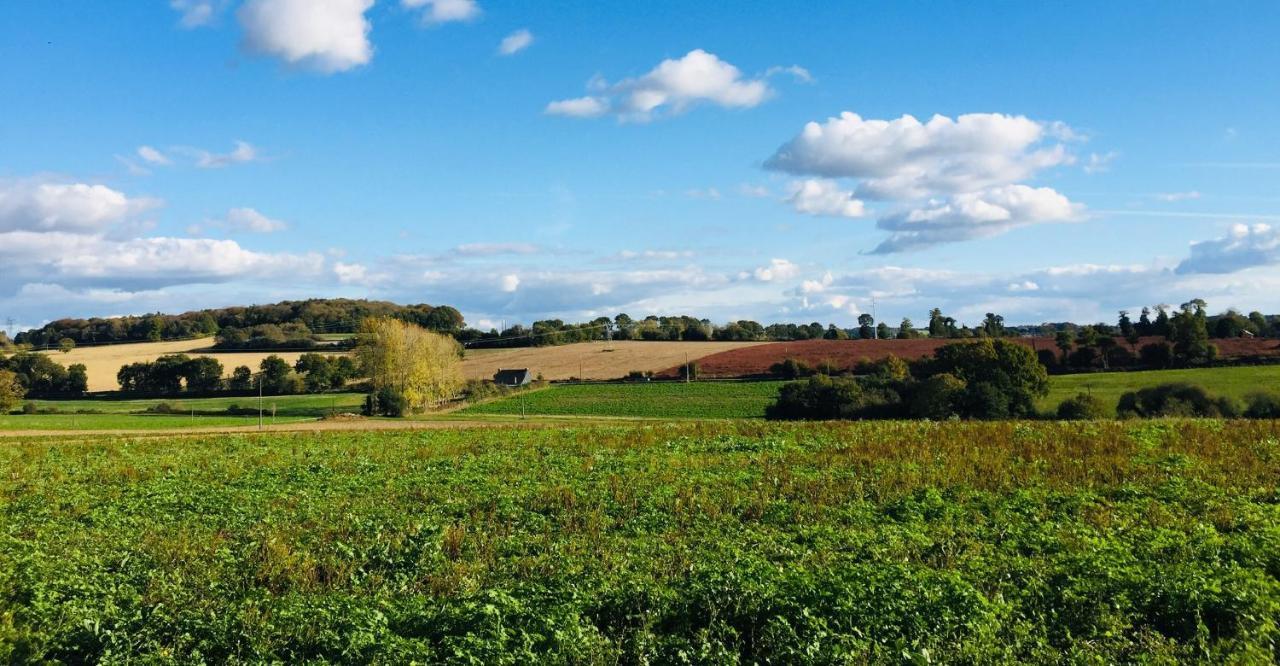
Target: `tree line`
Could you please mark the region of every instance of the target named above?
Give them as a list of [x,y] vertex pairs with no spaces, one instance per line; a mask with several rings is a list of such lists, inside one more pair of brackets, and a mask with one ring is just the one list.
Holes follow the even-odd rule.
[[292,365],[277,355],[266,356],[259,364],[257,374],[248,366],[238,366],[224,379],[224,367],[217,359],[206,356],[191,357],[183,354],[161,356],[154,361],[137,362],[121,367],[116,375],[121,392],[168,396],[187,393],[208,395],[223,392],[245,393],[259,390],[268,395],[316,393],[343,388],[350,381],[359,376],[355,362],[349,357],[306,352]]

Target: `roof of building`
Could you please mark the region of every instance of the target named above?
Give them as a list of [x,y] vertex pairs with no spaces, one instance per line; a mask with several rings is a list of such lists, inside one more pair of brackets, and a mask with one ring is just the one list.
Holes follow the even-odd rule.
[[518,369],[499,369],[494,376],[494,381],[500,383],[524,382],[529,380],[530,376],[530,371],[526,368]]

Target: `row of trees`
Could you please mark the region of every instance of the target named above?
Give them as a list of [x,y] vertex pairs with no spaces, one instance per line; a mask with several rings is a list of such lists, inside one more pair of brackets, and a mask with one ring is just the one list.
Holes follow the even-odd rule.
[[344,356],[328,356],[316,353],[308,353],[300,356],[293,366],[279,356],[271,355],[260,361],[257,375],[247,366],[236,367],[228,379],[223,379],[224,367],[217,359],[205,356],[191,357],[183,354],[162,356],[154,361],[133,363],[122,367],[116,375],[121,391],[159,395],[177,395],[183,393],[208,394],[222,391],[243,392],[257,390],[260,384],[263,393],[273,395],[322,392],[343,387],[359,374],[352,359]]
[[83,364],[74,364],[66,368],[47,355],[27,352],[20,352],[6,358],[0,355],[0,369],[13,374],[12,379],[21,389],[23,395],[37,395],[67,397],[79,397],[87,391],[87,370]]

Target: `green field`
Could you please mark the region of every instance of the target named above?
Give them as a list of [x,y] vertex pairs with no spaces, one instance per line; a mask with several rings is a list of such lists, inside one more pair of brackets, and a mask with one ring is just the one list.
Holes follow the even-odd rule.
[[1092,393],[1114,407],[1123,393],[1164,383],[1183,382],[1200,385],[1214,394],[1242,398],[1251,392],[1262,391],[1280,393],[1280,365],[1266,365],[1151,371],[1079,374],[1051,377],[1051,393],[1039,403],[1040,410],[1053,411],[1061,401],[1082,392]]
[[[257,409],[258,399],[254,397],[182,398],[134,400],[31,400],[39,409],[55,409],[62,413],[48,414],[0,415],[0,430],[73,429],[155,429],[249,425],[257,422],[257,416],[229,416],[224,413],[232,405]],[[272,422],[272,407],[275,407],[274,423],[287,423],[319,418],[331,411],[359,411],[365,395],[357,393],[265,396],[263,402],[268,422]],[[160,403],[166,403],[184,410],[183,414],[151,414],[144,411]]]
[[775,399],[782,382],[637,382],[621,384],[590,384],[558,385],[473,406],[457,413],[462,416],[487,415],[519,415],[523,408],[528,415],[641,417],[670,419],[691,418],[762,418],[766,406]]
[[0,447],[0,663],[583,663],[1272,663],[1280,640],[1280,425],[1274,422],[926,423],[783,424],[724,421],[713,423],[375,433],[323,433],[40,441]]

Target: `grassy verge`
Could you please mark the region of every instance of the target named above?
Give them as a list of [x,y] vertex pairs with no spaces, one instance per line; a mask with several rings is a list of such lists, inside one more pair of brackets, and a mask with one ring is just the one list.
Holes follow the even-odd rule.
[[669,663],[925,663],[936,661],[971,663],[1269,663],[1274,659],[1280,603],[1280,426],[1274,422],[1141,422],[1137,423],[943,423],[778,424],[739,422],[403,433],[184,437],[181,447],[163,438],[26,443],[0,449],[0,662]]

